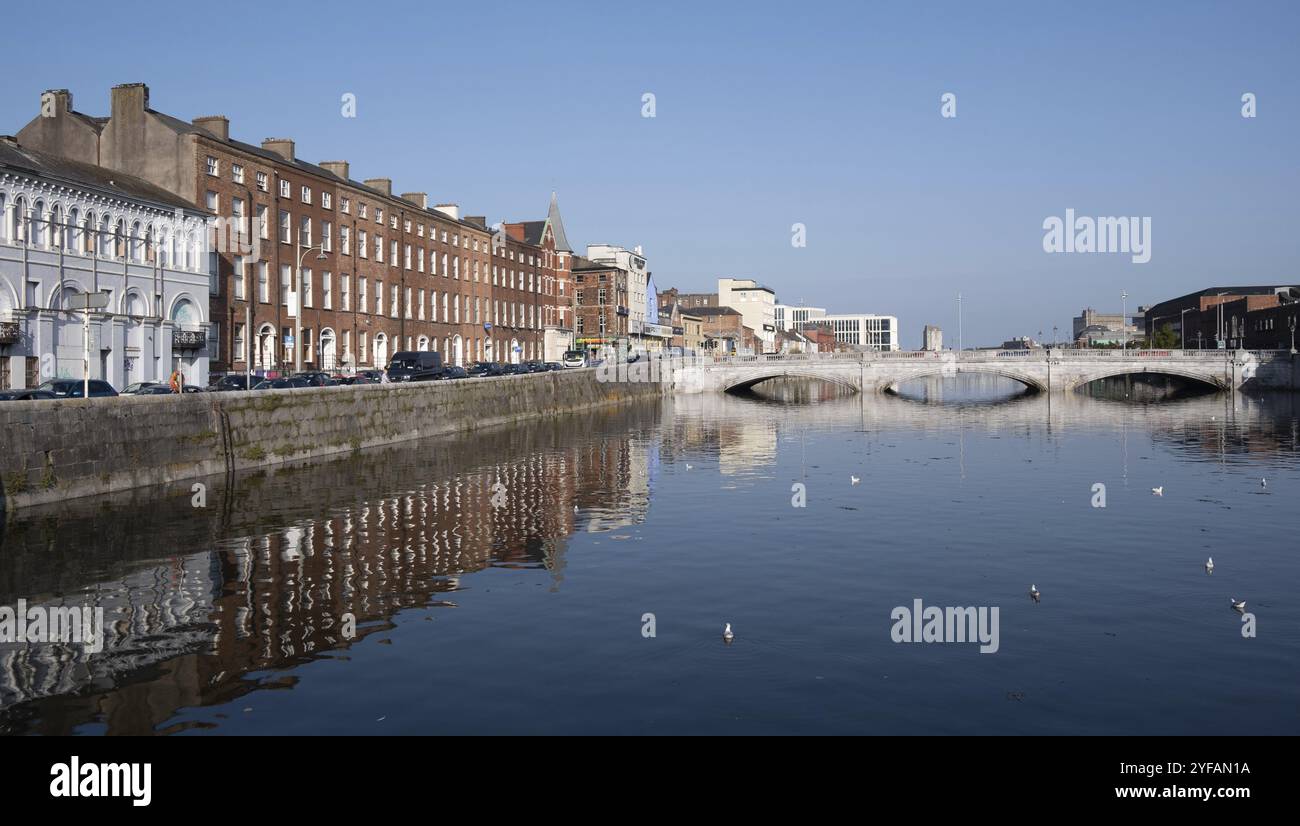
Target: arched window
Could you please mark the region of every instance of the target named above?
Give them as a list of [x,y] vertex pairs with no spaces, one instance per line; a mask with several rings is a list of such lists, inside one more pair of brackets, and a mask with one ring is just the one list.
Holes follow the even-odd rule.
[[143,231],[140,222],[136,221],[131,226],[128,242],[130,261],[134,263],[141,263],[143,260],[143,242],[144,244]]
[[0,192],[0,240],[9,240],[9,225],[8,214],[6,210],[7,206],[7,199],[5,193]]
[[27,233],[27,237],[32,245],[41,248],[47,246],[46,239],[46,226],[45,205],[43,201],[36,200],[29,214],[29,225]]
[[110,220],[110,217],[106,212],[100,216],[98,234],[98,253],[100,257],[108,258],[112,256],[113,242]]
[[26,206],[25,199],[20,195],[15,200],[12,208],[8,236],[11,242],[16,244],[26,241],[25,229],[26,225]]
[[112,254],[115,258],[122,259],[126,257],[128,251],[126,245],[126,229],[125,220],[120,218],[114,226],[113,233],[113,243]]
[[70,251],[79,254],[84,253],[82,229],[80,225],[81,215],[79,209],[74,207],[69,210],[67,219],[68,227],[68,247]]
[[49,222],[49,234],[50,244],[52,248],[60,248],[63,246],[64,228],[64,218],[61,206],[55,205],[51,210]]
[[158,261],[161,267],[166,268],[172,264],[171,254],[172,234],[170,228],[164,226],[162,230],[158,250]]
[[188,299],[181,299],[174,305],[171,316],[171,320],[182,327],[193,327],[202,324],[201,313],[196,305]]

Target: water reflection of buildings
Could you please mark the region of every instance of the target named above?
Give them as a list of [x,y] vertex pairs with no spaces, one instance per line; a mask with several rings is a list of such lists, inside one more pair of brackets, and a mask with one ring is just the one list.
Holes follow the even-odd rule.
[[[651,439],[657,408],[613,415],[609,412],[356,455],[345,460],[245,478],[230,486],[213,479],[207,510],[191,509],[188,486],[155,502],[134,493],[105,504],[82,502],[65,515],[34,514],[7,525],[0,551],[0,604],[13,605],[20,598],[53,604],[102,606],[109,631],[103,652],[89,655],[74,646],[38,645],[0,649],[0,732],[65,733],[100,719],[110,733],[150,733],[182,707],[227,702],[261,685],[245,678],[246,673],[286,668],[345,645],[343,615],[355,616],[357,638],[388,630],[398,610],[443,605],[465,576],[491,566],[538,568],[558,587],[569,534],[598,523],[610,526],[643,521],[649,504]],[[183,551],[160,561],[156,553],[167,547]]]

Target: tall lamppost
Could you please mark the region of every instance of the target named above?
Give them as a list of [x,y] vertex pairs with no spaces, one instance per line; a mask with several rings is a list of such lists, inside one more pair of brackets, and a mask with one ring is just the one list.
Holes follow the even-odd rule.
[[1294,312],[1289,322],[1289,326],[1291,334],[1291,352],[1293,355],[1297,353],[1295,342],[1295,334],[1297,326],[1296,316]]
[[1180,315],[1180,338],[1179,340],[1180,348],[1185,349],[1187,348],[1186,337],[1185,314],[1193,308],[1185,308]]
[[1128,295],[1126,290],[1123,290],[1121,295],[1122,301],[1122,308],[1121,325],[1123,336],[1123,346],[1126,351],[1129,341],[1127,329],[1128,323],[1126,308],[1126,302]]
[[295,320],[294,355],[295,373],[301,372],[302,368],[301,322],[304,304],[302,292],[302,263],[307,254],[313,250],[318,250],[317,261],[327,260],[321,244],[301,249],[301,230],[299,230],[299,244],[301,251],[297,259],[295,293]]

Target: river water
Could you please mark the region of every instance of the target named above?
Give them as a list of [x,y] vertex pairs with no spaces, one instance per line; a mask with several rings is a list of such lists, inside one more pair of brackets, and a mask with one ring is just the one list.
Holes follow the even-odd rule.
[[[0,535],[0,606],[92,604],[104,608],[108,642],[99,654],[62,645],[0,646],[0,732],[139,734],[152,733],[1300,733],[1299,398],[1215,395],[1147,403],[1086,397],[1018,397],[998,379],[936,379],[902,389],[905,396],[846,396],[822,385],[760,385],[752,396],[688,396],[351,455],[339,460],[207,481],[202,501],[188,483],[11,516]],[[898,642],[894,611],[923,606],[998,608],[996,653],[969,642]]]

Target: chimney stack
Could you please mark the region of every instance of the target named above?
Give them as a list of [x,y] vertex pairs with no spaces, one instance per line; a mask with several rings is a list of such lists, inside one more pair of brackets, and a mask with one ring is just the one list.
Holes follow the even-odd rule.
[[365,179],[363,182],[366,186],[379,191],[386,196],[392,197],[392,180],[388,178],[373,178],[371,179]]
[[434,207],[434,209],[445,214],[455,220],[460,221],[460,207],[456,204],[439,204]]
[[483,229],[487,229],[486,218],[485,216],[468,216],[463,220],[467,223],[473,224],[482,227]]
[[272,152],[291,162],[295,161],[295,143],[292,139],[284,138],[267,138],[261,143],[264,150]]
[[318,165],[332,174],[344,180],[350,180],[350,165],[348,161],[321,161]]
[[42,115],[46,115],[47,100],[53,104],[52,110],[48,115],[56,117],[72,111],[72,95],[68,89],[50,89],[41,94],[41,103]]
[[142,115],[149,105],[149,91],[147,85],[143,83],[131,83],[114,86],[111,90],[111,117],[116,121],[119,115],[126,116],[132,114]]
[[413,193],[402,193],[401,198],[406,201],[413,204],[423,210],[427,208],[427,193],[415,192]]
[[204,129],[214,134],[222,141],[229,141],[229,119],[223,115],[216,115],[194,118],[192,122],[194,126]]

